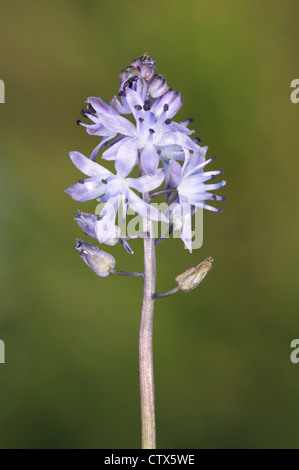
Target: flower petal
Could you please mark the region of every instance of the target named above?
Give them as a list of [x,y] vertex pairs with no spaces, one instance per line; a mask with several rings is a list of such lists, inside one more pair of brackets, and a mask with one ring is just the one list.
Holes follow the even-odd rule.
[[208,148],[207,146],[203,147],[199,147],[201,148],[197,151],[194,151],[191,157],[190,158],[187,169],[187,171],[191,171],[189,170],[194,169],[199,165],[200,165],[205,162],[205,159]]
[[150,191],[159,187],[162,183],[165,177],[165,172],[163,168],[159,168],[161,169],[158,169],[155,175],[144,175],[138,178],[127,178],[126,180],[128,184],[129,187],[133,188],[142,193]]
[[163,144],[166,145],[178,145],[189,150],[198,151],[199,151],[201,147],[196,144],[191,138],[186,135],[179,132],[168,132],[164,134],[163,139]]
[[171,160],[169,164],[169,170],[168,168],[169,174],[169,176],[172,182],[174,183],[175,187],[178,187],[180,185],[182,178],[182,168],[180,164],[175,160]]
[[192,222],[191,213],[190,211],[185,214],[184,215],[184,219],[183,226],[181,232],[181,238],[184,243],[186,247],[190,252],[191,254],[192,250]]
[[116,156],[119,149],[122,144],[123,140],[127,138],[126,137],[112,144],[108,149],[103,152],[102,157],[105,160],[111,161],[116,159]]
[[124,106],[124,104],[121,104],[115,95],[114,97],[111,101],[110,105],[120,114],[130,114],[131,112],[129,106]]
[[126,93],[126,99],[129,106],[136,120],[136,122],[139,117],[143,117],[143,115],[147,112],[143,110],[144,101],[137,92],[131,89],[128,89]]
[[141,153],[141,165],[146,174],[152,175],[155,174],[158,168],[160,158],[153,144],[149,144],[144,147],[144,148]]
[[152,205],[146,203],[132,191],[130,190],[129,189],[128,196],[128,203],[131,209],[142,216],[151,220],[161,221],[166,222],[168,222],[168,220],[164,214],[162,212]]
[[108,130],[102,123],[96,122],[98,123],[87,125],[89,124],[80,124],[86,128],[86,132],[90,135],[96,135],[100,136],[113,138],[116,133],[114,133],[110,130]]
[[112,174],[112,173],[99,164],[94,162],[79,152],[75,151],[71,152],[70,153],[70,157],[75,166],[80,170],[80,171],[88,176],[98,176],[102,178],[105,178]]
[[107,114],[100,116],[99,119],[104,126],[113,133],[119,133],[124,135],[127,136],[133,137],[136,133],[136,129],[134,125],[127,119],[115,114],[115,115],[110,114]]
[[95,161],[96,158],[99,151],[101,147],[105,146],[109,141],[111,139],[115,136],[115,134],[108,137],[103,137],[103,138],[99,144],[95,147],[90,156],[90,160]]
[[120,197],[116,197],[110,199],[104,206],[100,214],[100,218],[97,222],[95,227],[96,235],[100,243],[104,243],[110,245],[114,245],[118,242],[120,234],[120,228],[115,225],[115,221],[120,202]]
[[169,129],[174,132],[180,132],[187,135],[191,135],[192,134],[196,132],[193,130],[188,129],[184,124],[180,123],[179,123],[172,121],[169,125]]
[[96,239],[95,226],[96,223],[98,219],[96,215],[88,213],[77,211],[76,218],[74,219],[84,232],[89,236]]
[[180,92],[174,90],[170,90],[166,92],[166,93],[156,100],[152,106],[151,111],[155,113],[156,120],[158,119],[167,106],[167,109],[166,115],[166,119],[170,119],[179,111],[183,104],[183,98]]
[[125,178],[132,170],[138,161],[138,154],[137,145],[135,140],[131,138],[126,138],[122,140],[116,155],[115,168],[119,177]]
[[110,106],[105,103],[101,98],[97,97],[89,97],[86,101],[86,103],[89,103],[93,107],[96,112],[96,113],[100,115],[104,113],[104,114],[108,113],[109,114],[118,114],[116,110]]
[[75,200],[81,202],[97,198],[98,197],[105,192],[105,186],[98,177],[93,177],[95,178],[91,178],[84,180],[80,180],[80,182],[72,185],[68,188],[65,192],[69,195]]

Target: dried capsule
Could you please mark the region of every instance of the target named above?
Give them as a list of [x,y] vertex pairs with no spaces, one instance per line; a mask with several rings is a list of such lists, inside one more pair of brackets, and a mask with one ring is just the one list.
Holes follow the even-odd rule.
[[209,256],[196,266],[188,269],[181,274],[177,276],[175,280],[177,285],[180,290],[186,293],[192,291],[201,282],[208,272],[212,267],[213,259]]
[[92,246],[88,243],[77,239],[76,242],[76,249],[78,250],[81,257],[86,264],[100,277],[107,277],[111,274],[110,269],[114,269],[116,262],[113,256],[108,253],[103,251],[99,249],[96,245]]

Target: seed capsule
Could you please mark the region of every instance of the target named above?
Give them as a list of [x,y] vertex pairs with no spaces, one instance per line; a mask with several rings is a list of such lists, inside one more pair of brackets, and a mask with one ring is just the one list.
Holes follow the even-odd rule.
[[96,245],[92,246],[88,243],[81,240],[76,240],[76,248],[79,252],[82,259],[99,277],[107,277],[111,274],[110,269],[115,267],[116,262],[113,256],[99,249]]
[[181,274],[177,276],[175,280],[178,287],[181,291],[187,293],[193,290],[203,279],[212,267],[213,259],[209,256],[196,266],[188,269]]

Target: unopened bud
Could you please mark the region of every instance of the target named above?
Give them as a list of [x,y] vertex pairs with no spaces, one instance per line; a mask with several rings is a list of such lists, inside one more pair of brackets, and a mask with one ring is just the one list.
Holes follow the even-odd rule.
[[160,74],[156,74],[158,75],[154,75],[154,76],[149,83],[149,95],[153,98],[157,98],[163,95],[167,92],[169,88],[166,79]]
[[95,226],[98,219],[99,218],[95,215],[89,213],[81,212],[78,210],[76,214],[76,218],[74,219],[77,223],[87,235],[93,238],[97,239],[95,231]]
[[209,256],[196,266],[188,269],[181,274],[177,276],[175,280],[177,285],[180,290],[186,293],[192,291],[201,282],[208,272],[212,267],[213,259]]
[[131,78],[136,77],[136,79],[139,75],[139,71],[136,68],[132,67],[127,67],[120,72],[120,80],[122,83],[126,81]]
[[147,81],[151,80],[155,74],[155,68],[150,65],[140,66],[140,76],[146,80]]
[[139,68],[142,66],[147,65],[151,65],[154,69],[155,67],[155,60],[152,58],[146,53],[144,55],[133,60],[132,59],[131,66],[135,68]]
[[76,242],[76,248],[79,252],[82,259],[99,277],[107,277],[111,274],[110,269],[114,269],[116,262],[113,256],[99,249],[96,245],[92,246],[88,243],[77,239]]

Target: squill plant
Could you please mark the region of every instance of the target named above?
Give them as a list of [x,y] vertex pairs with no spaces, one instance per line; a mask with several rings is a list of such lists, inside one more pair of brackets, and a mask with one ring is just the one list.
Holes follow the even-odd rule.
[[[106,277],[110,275],[139,276],[143,279],[143,297],[139,335],[139,359],[142,435],[142,448],[154,449],[156,445],[154,382],[153,365],[153,320],[155,300],[171,295],[179,291],[188,292],[197,286],[212,266],[212,258],[208,258],[175,278],[176,286],[165,293],[156,293],[156,264],[155,247],[174,231],[178,232],[186,248],[192,251],[192,217],[198,207],[220,213],[221,210],[209,205],[207,201],[220,201],[225,199],[210,192],[224,186],[225,181],[206,184],[224,171],[205,171],[205,167],[215,158],[206,159],[207,147],[198,146],[199,139],[189,137],[195,132],[187,128],[192,119],[179,123],[172,120],[182,106],[183,100],[181,93],[170,88],[164,77],[156,72],[155,60],[146,54],[133,60],[130,65],[120,73],[119,99],[115,96],[109,105],[97,97],[87,98],[87,109],[81,111],[82,116],[92,122],[88,124],[78,120],[78,124],[85,127],[88,134],[103,137],[88,158],[75,150],[69,154],[75,166],[87,176],[65,190],[75,200],[81,202],[95,199],[103,204],[99,215],[78,211],[75,220],[85,233],[100,244],[113,245],[120,242],[128,253],[133,254],[129,241],[135,238],[144,238],[144,272],[119,271],[115,269],[115,259],[97,246],[77,239],[76,247],[83,261],[100,277]],[[128,207],[142,218],[142,232],[133,236],[122,234],[115,218],[122,209],[122,220],[126,221]],[[159,238],[154,238],[153,221],[168,223],[167,232]],[[101,155],[102,160],[114,161],[115,172],[110,171],[96,161],[99,153],[105,147]],[[152,203],[157,196],[165,196],[168,208],[163,212]],[[139,177],[132,177],[131,173],[136,166],[139,170]]]

